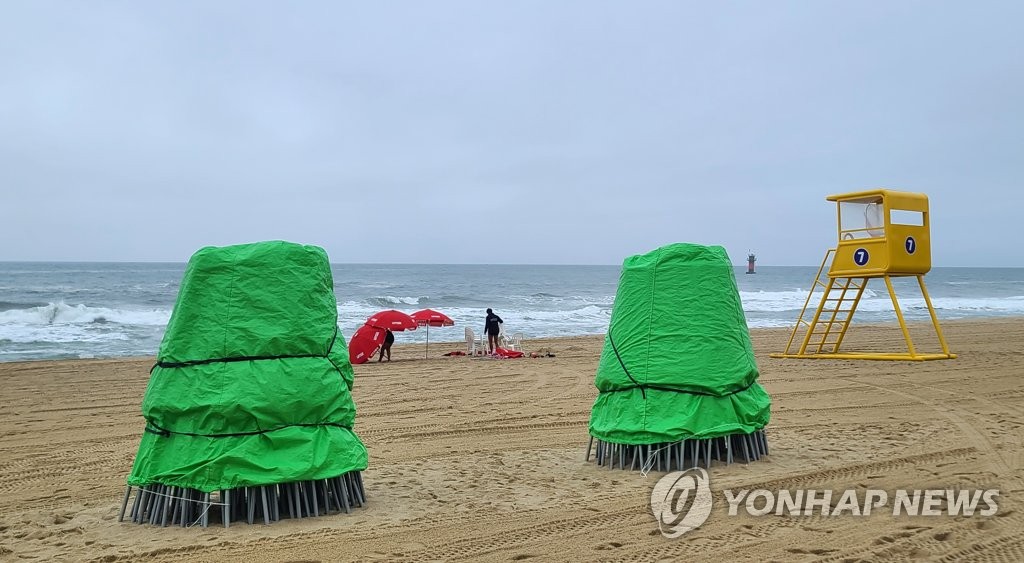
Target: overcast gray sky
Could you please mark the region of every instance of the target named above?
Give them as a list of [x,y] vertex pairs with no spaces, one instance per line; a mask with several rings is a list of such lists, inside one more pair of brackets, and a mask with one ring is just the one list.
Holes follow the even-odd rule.
[[1021,220],[1024,198],[1024,2],[652,2],[537,1],[533,2],[61,2],[11,1],[0,4],[0,260],[103,260],[184,261],[200,246],[280,239],[324,246],[334,262],[619,264],[627,256],[679,241],[724,245],[736,264],[754,249],[761,265],[816,265],[835,238],[834,208],[825,195],[881,187],[925,192],[930,196],[936,266],[1024,266]]

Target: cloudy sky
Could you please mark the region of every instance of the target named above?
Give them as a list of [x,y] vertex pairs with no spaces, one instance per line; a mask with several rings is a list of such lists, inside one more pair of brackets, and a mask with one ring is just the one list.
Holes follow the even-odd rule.
[[724,245],[737,264],[753,249],[762,265],[816,265],[834,238],[834,205],[823,199],[829,194],[883,187],[924,192],[930,196],[936,266],[1024,266],[1024,31],[1024,2],[726,2],[682,1],[601,2],[581,1],[491,2],[82,2],[10,1],[0,10],[0,260],[103,260],[184,261],[201,246],[281,239],[324,246],[333,262],[618,264],[627,256],[679,241]]

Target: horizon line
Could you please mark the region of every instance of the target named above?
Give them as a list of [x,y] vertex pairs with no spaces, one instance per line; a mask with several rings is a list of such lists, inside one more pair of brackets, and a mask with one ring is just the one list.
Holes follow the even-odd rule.
[[[434,263],[424,262],[342,262],[328,261],[332,265],[369,266],[568,266],[591,267],[621,267],[622,263],[475,263],[438,262]],[[146,260],[0,260],[0,264],[146,264],[164,264],[187,265],[188,261]],[[933,265],[932,269],[939,268],[979,268],[1002,269],[1020,269],[1024,266],[995,266],[977,265],[955,266],[937,266]],[[757,268],[795,267],[806,268],[816,268],[821,264],[761,264]],[[746,268],[748,263],[742,262],[731,266],[738,268]]]

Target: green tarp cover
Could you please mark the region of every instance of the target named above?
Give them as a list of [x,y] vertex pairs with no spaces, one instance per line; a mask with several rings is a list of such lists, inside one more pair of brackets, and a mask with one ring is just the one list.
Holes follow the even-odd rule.
[[731,262],[723,247],[678,243],[626,259],[621,272],[609,327],[594,381],[600,393],[592,409],[589,427],[591,435],[604,441],[627,444],[650,444],[696,438],[703,439],[738,433],[748,433],[762,428],[769,422],[770,398],[757,381],[758,372]]
[[336,301],[328,258],[323,248],[278,241],[201,249],[189,260],[141,407],[147,425],[127,484],[140,486],[157,483],[206,491],[328,478],[367,468],[367,451],[353,431],[355,407],[351,394],[353,375],[344,338],[338,331]]

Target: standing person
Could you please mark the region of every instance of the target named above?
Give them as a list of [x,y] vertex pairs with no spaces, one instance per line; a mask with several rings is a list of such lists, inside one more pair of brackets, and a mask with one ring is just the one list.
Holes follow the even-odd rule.
[[491,308],[486,309],[487,315],[485,321],[484,333],[488,336],[488,352],[492,354],[498,348],[500,329],[503,321],[498,315],[494,314]]
[[380,354],[378,362],[382,361],[386,353],[388,362],[391,360],[391,348],[393,343],[395,339],[393,332],[389,329],[385,329],[386,331],[384,342],[380,350]]

